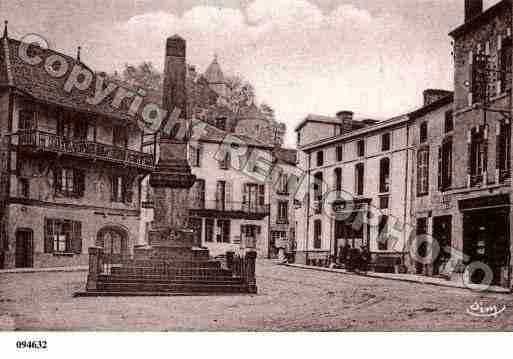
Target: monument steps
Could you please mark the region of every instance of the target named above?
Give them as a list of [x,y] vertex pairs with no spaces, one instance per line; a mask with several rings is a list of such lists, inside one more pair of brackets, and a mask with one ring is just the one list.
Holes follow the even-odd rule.
[[247,286],[240,282],[221,282],[219,283],[191,281],[187,283],[175,283],[171,282],[167,283],[152,283],[147,281],[127,282],[113,282],[107,281],[98,283],[98,291],[103,292],[117,292],[121,293],[134,292],[165,292],[188,293],[247,293]]

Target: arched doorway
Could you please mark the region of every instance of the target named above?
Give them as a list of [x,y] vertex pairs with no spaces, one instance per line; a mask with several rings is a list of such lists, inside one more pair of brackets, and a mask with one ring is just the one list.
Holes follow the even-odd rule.
[[126,230],[120,227],[114,226],[108,226],[101,229],[100,230],[97,235],[96,245],[103,248],[103,252],[106,256],[110,257],[112,263],[119,262],[128,255],[128,234]]

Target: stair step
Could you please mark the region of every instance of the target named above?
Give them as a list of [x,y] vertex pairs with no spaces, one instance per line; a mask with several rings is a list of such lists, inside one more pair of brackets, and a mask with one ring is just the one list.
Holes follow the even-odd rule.
[[143,277],[139,276],[113,275],[101,275],[98,279],[99,281],[112,282],[140,282],[147,283],[145,282],[158,283],[199,283],[203,282],[208,283],[214,282],[217,283],[221,282],[226,283],[240,283],[242,279],[238,278],[224,276],[216,277],[211,277],[177,276],[173,277],[161,276],[147,276]]
[[246,285],[236,284],[229,283],[225,284],[221,283],[217,284],[167,284],[155,283],[133,282],[121,282],[117,283],[103,282],[99,282],[98,287],[100,291],[121,292],[167,292],[192,293],[196,292],[209,293],[242,293],[247,291]]

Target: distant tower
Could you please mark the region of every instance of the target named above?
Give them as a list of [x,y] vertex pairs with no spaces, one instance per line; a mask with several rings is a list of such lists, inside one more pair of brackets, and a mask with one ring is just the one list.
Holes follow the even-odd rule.
[[225,98],[229,97],[229,88],[226,82],[224,75],[218,62],[217,55],[214,55],[214,58],[212,62],[208,67],[204,75],[204,76],[208,83],[210,88],[215,91],[219,95]]

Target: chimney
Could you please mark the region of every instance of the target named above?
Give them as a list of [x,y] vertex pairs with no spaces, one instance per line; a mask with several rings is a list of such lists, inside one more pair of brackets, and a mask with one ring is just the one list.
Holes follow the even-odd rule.
[[439,89],[426,89],[423,93],[424,106],[426,106],[439,100],[452,94],[452,92],[450,91]]
[[353,117],[354,113],[352,111],[348,111],[344,110],[345,111],[340,111],[336,113],[337,118],[341,121],[342,125],[342,131],[340,132],[344,133],[352,130],[352,125]]
[[163,96],[163,107],[170,115],[175,108],[181,110],[179,118],[182,119],[187,119],[186,106],[186,55],[186,43],[184,39],[177,35],[175,35],[167,39],[166,47],[164,73]]
[[465,0],[465,23],[467,23],[471,21],[480,15],[483,11],[483,0]]

